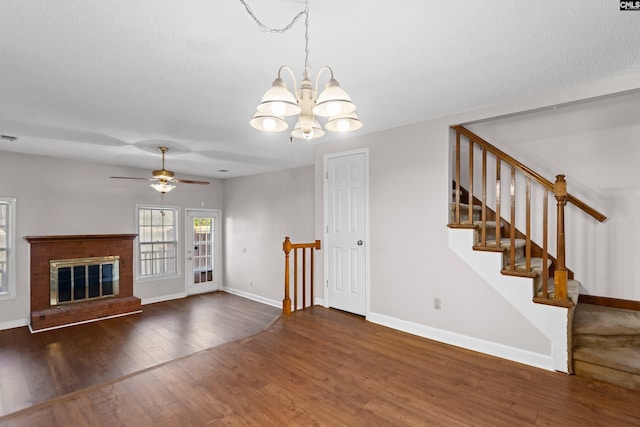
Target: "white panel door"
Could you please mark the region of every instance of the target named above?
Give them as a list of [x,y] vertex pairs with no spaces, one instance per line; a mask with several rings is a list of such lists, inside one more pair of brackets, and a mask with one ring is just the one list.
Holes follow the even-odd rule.
[[187,295],[195,294],[220,290],[220,212],[215,210],[187,210],[186,255],[185,269],[187,284]]
[[366,157],[364,152],[345,156],[328,158],[326,163],[327,207],[326,229],[327,235],[327,249],[325,254],[328,263],[327,280],[329,306],[361,315],[366,315],[366,257],[367,244],[366,239]]

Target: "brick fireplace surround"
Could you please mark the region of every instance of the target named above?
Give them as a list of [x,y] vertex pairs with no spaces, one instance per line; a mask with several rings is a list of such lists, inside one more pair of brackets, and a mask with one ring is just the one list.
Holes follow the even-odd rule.
[[[31,308],[30,328],[33,332],[116,316],[141,312],[141,300],[133,295],[133,240],[137,234],[103,234],[99,235],[28,236],[24,238],[30,243]],[[50,260],[98,257],[105,256],[120,256],[119,296],[59,306],[50,306]]]

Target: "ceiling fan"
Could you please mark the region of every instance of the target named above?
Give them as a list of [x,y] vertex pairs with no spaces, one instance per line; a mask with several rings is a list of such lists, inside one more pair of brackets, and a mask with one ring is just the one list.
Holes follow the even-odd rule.
[[158,147],[162,155],[162,169],[152,171],[152,178],[124,177],[112,176],[113,179],[124,179],[141,180],[154,181],[151,185],[155,190],[163,194],[168,192],[175,188],[175,183],[194,184],[206,185],[210,183],[208,181],[188,180],[175,178],[174,172],[165,169],[165,154],[169,149],[166,147]]

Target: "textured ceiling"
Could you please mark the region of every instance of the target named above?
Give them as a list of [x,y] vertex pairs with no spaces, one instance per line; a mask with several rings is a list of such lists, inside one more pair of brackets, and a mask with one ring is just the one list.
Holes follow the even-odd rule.
[[[220,178],[250,174],[313,163],[313,145],[342,135],[330,134],[313,142],[289,140],[288,133],[263,134],[248,125],[262,94],[270,87],[280,65],[289,65],[300,79],[304,64],[304,30],[303,19],[285,34],[263,34],[238,0],[55,0],[1,0],[0,5],[0,134],[19,136],[17,142],[0,141],[0,150],[31,153],[147,168],[158,168],[158,145],[170,146],[166,165],[177,172]],[[310,0],[310,62],[313,78],[322,65],[330,65],[343,88],[351,95],[364,126],[357,134],[368,133],[592,81],[640,73],[640,12],[620,12],[615,0],[543,0],[526,2],[464,0],[450,1]],[[306,5],[302,0],[246,0],[258,17],[268,26],[283,27]]]

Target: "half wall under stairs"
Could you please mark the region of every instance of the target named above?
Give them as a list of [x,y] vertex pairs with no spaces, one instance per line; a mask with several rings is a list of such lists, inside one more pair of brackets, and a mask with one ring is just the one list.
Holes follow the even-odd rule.
[[[571,318],[575,306],[570,308],[537,303],[533,302],[535,278],[526,278],[502,274],[504,257],[502,253],[478,251],[473,249],[476,239],[474,230],[449,228],[449,248],[463,260],[493,288],[537,328],[550,341],[550,350],[548,354],[517,351],[506,351],[500,354],[493,355],[540,368],[568,373],[571,372],[570,342],[571,338]],[[577,301],[579,285],[578,281],[570,280],[568,286],[569,298],[573,301]]]

